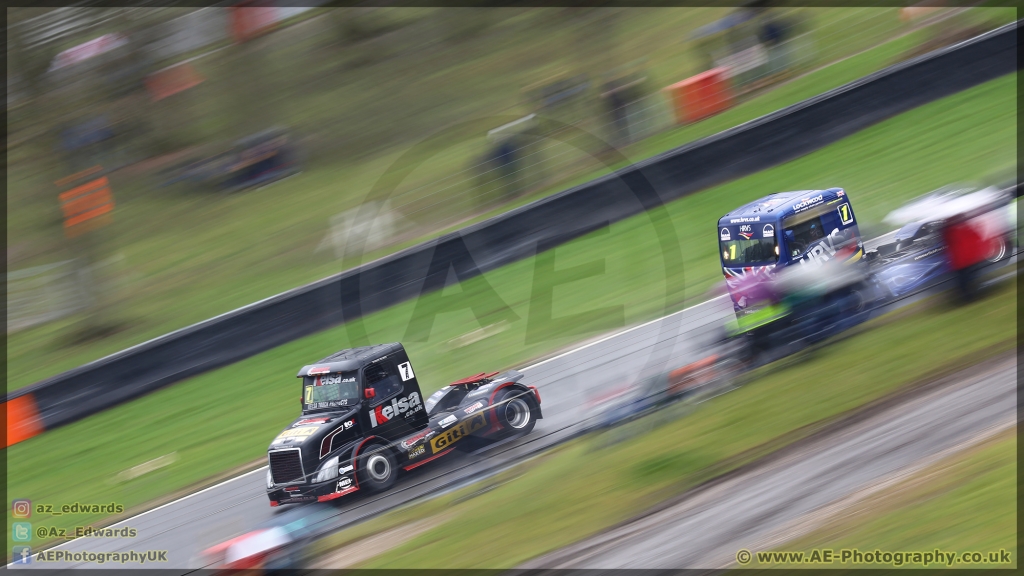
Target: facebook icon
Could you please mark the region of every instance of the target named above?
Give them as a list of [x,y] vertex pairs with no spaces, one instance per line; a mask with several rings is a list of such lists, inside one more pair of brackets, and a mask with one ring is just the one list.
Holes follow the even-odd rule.
[[15,546],[13,549],[14,564],[27,564],[31,563],[31,555],[32,557],[31,547],[27,546]]

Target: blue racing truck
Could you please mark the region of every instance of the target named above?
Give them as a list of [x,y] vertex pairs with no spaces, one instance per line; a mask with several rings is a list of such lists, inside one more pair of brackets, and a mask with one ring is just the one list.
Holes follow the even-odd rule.
[[[769,346],[779,339],[798,339],[796,331],[808,329],[807,318],[814,318],[815,333],[823,332],[821,318],[841,318],[864,307],[869,296],[863,242],[850,200],[842,187],[771,194],[727,213],[718,221],[719,253],[727,287],[737,316],[737,333],[752,336],[756,349]],[[813,305],[801,306],[799,289],[780,296],[777,278],[783,270],[796,266],[812,274],[816,270],[829,269],[828,279],[842,282],[816,294]],[[844,273],[840,275],[831,272],[836,265]],[[808,314],[793,314],[797,309]]]

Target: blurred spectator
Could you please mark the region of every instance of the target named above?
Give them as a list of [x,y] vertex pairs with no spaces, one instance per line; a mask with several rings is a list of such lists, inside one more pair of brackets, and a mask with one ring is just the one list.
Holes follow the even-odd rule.
[[632,141],[635,130],[633,126],[641,121],[642,112],[634,110],[645,95],[644,90],[646,78],[636,72],[615,77],[604,83],[601,97],[608,112],[607,120],[602,121],[609,126],[609,143],[613,146],[622,146]]
[[790,37],[791,25],[781,17],[768,14],[759,31],[759,38],[766,47],[768,55],[768,74],[775,74],[783,71],[789,67],[790,61],[787,41]]
[[500,181],[500,191],[502,197],[513,197],[519,192],[518,157],[519,148],[516,144],[516,136],[509,136],[500,141],[493,150],[493,163],[495,164]]

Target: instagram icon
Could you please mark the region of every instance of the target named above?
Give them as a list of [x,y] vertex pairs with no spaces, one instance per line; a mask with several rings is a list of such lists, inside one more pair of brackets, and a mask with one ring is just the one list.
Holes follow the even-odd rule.
[[31,515],[31,500],[18,499],[13,501],[12,512],[12,516],[15,518],[29,518]]

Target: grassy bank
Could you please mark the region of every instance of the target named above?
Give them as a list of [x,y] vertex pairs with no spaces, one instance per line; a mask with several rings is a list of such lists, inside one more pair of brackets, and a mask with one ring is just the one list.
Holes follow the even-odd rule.
[[[808,435],[829,420],[908,386],[982,361],[990,355],[1012,351],[1015,345],[1016,286],[1013,282],[985,300],[959,309],[936,303],[918,305],[916,313],[875,320],[857,334],[783,368],[762,370],[762,377],[737,390],[704,403],[693,413],[627,442],[601,449],[600,441],[588,438],[573,442],[540,461],[528,463],[492,481],[498,487],[485,492],[478,486],[374,519],[349,531],[341,532],[318,544],[323,551],[354,539],[444,511],[446,519],[432,529],[359,566],[365,568],[507,568],[582,539],[643,512],[655,504]],[[989,531],[976,522],[956,526],[954,510],[940,508],[937,501],[930,511],[898,523],[909,530],[891,542],[886,536],[899,533],[898,526],[890,523],[885,531],[873,533],[865,526],[856,542],[891,548],[897,543],[925,548],[959,538],[958,547],[977,548],[982,543],[1006,546],[1006,514],[997,514],[1002,522]],[[1005,469],[994,474],[1002,488],[966,501],[959,508],[972,504],[1010,507]],[[908,531],[935,516],[946,518],[942,528],[932,525],[945,539],[931,540],[926,530]],[[999,453],[999,462],[1006,462],[1005,450]],[[964,495],[978,483],[962,487]],[[976,516],[988,517],[980,508]]]
[[[936,549],[959,554],[978,551],[985,555],[1002,550],[1010,552],[1012,564],[983,565],[955,564],[957,568],[981,567],[1007,569],[1017,565],[1017,454],[1016,427],[910,476],[895,486],[887,488],[830,519],[811,533],[778,547],[787,551],[838,550],[846,549],[894,551],[928,551]],[[790,564],[773,564],[771,568],[797,568]],[[747,568],[760,566],[756,559]],[[881,564],[859,567],[891,567]],[[921,567],[907,562],[905,568]]]
[[[100,232],[100,253],[122,257],[104,273],[118,285],[108,297],[114,307],[108,320],[119,322],[121,330],[100,340],[71,344],[66,339],[80,318],[72,317],[13,334],[8,341],[8,389],[18,388],[146,340],[340,271],[344,264],[324,242],[330,230],[328,217],[358,205],[385,171],[416,139],[353,160],[344,156],[312,166],[307,172],[263,189],[230,196],[156,188],[152,177],[123,171],[111,177],[118,204],[114,224]],[[482,145],[483,134],[469,142],[440,139],[437,154],[410,175],[395,193],[394,208],[402,218],[402,241],[366,254],[365,262],[423,239],[583,182],[609,170],[594,158],[582,157],[565,164],[563,146],[546,152],[551,182],[536,191],[499,205],[464,203],[474,194],[461,179],[438,181],[463,171]],[[927,40],[934,31],[928,28],[883,44],[739,103],[735,108],[696,124],[671,129],[623,149],[632,162],[734,126],[885,67]],[[439,127],[509,109],[519,101],[518,88],[511,90],[506,82],[529,84],[527,77],[509,70],[510,54],[526,45],[541,51],[552,47],[510,23],[505,35],[510,47],[481,55],[480,66],[456,66],[456,55],[431,64],[445,69],[416,93],[435,106],[425,117]],[[62,237],[51,178],[24,164],[17,149],[12,153],[8,196],[10,265],[19,268],[71,257],[77,252]],[[649,53],[653,82],[667,84],[687,76],[692,63],[686,44],[678,42],[688,31],[713,20],[720,11],[706,9],[685,18],[659,19],[655,10],[630,11],[623,25],[630,30],[646,29],[645,40],[622,49],[633,59]],[[900,24],[895,9],[869,10],[859,9],[811,10],[820,65],[849,56],[909,29]],[[353,112],[337,108],[336,102],[348,102],[355,111],[366,99],[375,78],[400,65],[401,58],[354,72],[362,80],[327,92],[312,91],[288,100],[294,123],[336,128]],[[276,65],[283,74],[287,57],[303,58],[317,43],[309,38],[288,46]],[[197,63],[214,93],[220,68],[219,54]],[[408,123],[410,104],[382,98]],[[216,119],[223,102],[199,115]],[[421,126],[419,138],[434,132]],[[438,101],[436,91],[449,95]]]
[[[306,337],[231,366],[197,377],[8,448],[8,488],[15,497],[50,503],[56,500],[117,501],[130,508],[260,457],[281,425],[296,414],[294,369],[350,344],[347,328],[343,326]],[[979,177],[1015,159],[1016,79],[1014,74],[903,114],[798,160],[677,201],[666,210],[682,248],[688,294],[697,298],[721,276],[711,222],[733,207],[773,191],[840,185],[848,190],[861,219],[877,219],[909,197],[953,181]],[[557,248],[556,271],[604,261],[603,273],[553,287],[552,312],[555,319],[608,307],[619,307],[622,316],[602,315],[588,325],[576,326],[552,338],[529,341],[526,336],[538,288],[552,287],[551,273],[537,272],[537,258],[524,260],[420,299],[428,310],[453,293],[461,293],[460,309],[439,313],[430,332],[418,340],[405,334],[418,302],[409,302],[367,317],[363,323],[372,342],[405,341],[426,393],[467,374],[513,366],[596,333],[660,315],[678,305],[665,299],[665,264],[648,215],[640,215]],[[460,348],[450,341],[491,323],[506,305],[517,317],[502,331]],[[126,482],[116,482],[117,473],[172,452],[178,456],[173,464]],[[491,286],[502,302],[496,306],[486,298],[485,286]]]

